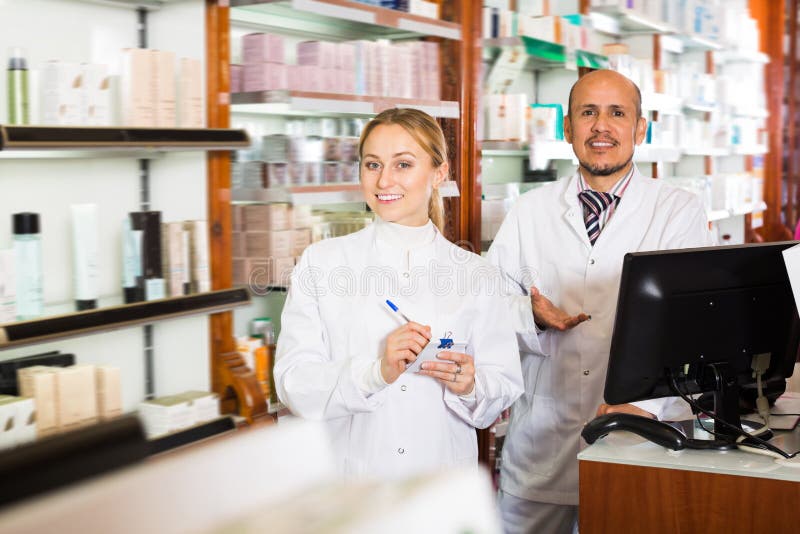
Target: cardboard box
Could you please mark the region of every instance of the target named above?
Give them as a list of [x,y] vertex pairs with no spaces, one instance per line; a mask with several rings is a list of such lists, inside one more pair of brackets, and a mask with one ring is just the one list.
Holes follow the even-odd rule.
[[280,287],[289,287],[290,278],[295,264],[295,258],[291,257],[286,257],[284,258],[272,258],[271,281],[272,285]]
[[189,239],[189,267],[188,271],[190,275],[191,287],[191,292],[196,293],[202,293],[211,291],[209,248],[209,238],[207,221],[203,220],[184,221],[184,230],[188,233]]
[[56,405],[56,376],[57,368],[42,366],[33,366],[17,370],[20,395],[24,397],[29,397],[34,399],[36,410],[37,435],[41,437],[54,434],[58,431],[59,426],[58,411]]
[[154,99],[153,81],[154,73],[154,55],[152,50],[137,48],[123,49],[122,73],[121,78],[121,95],[122,125],[136,127],[154,127],[156,123],[156,103]]
[[265,91],[276,90],[285,90],[289,89],[288,74],[287,66],[282,64],[268,63],[255,63],[251,64],[244,64],[242,86],[245,92]]
[[249,232],[254,231],[285,230],[290,228],[289,214],[288,209],[289,205],[284,203],[272,203],[261,205],[246,205],[243,209],[243,217],[244,229]]
[[291,256],[295,257],[300,256],[303,252],[311,243],[311,230],[308,228],[304,228],[300,229],[295,229],[291,230]]
[[282,36],[278,35],[262,33],[253,33],[242,36],[242,60],[244,64],[272,63],[277,64],[281,64],[285,62],[285,55],[284,40]]
[[96,378],[97,410],[99,420],[108,420],[122,415],[121,377],[119,368],[110,366],[95,366]]
[[297,58],[297,65],[307,65],[316,66],[322,68],[336,68],[339,51],[336,43],[324,41],[305,41],[297,44],[296,52]]
[[247,258],[234,258],[232,272],[234,285],[247,287],[256,294],[262,294],[267,291],[271,283],[271,263],[265,259]]
[[153,84],[155,108],[155,127],[173,128],[177,125],[176,108],[176,87],[175,64],[175,54],[169,51],[153,50],[154,71],[153,76]]
[[181,296],[190,293],[190,279],[189,272],[190,266],[187,261],[189,245],[189,237],[183,226],[183,222],[162,223],[161,241],[163,266],[162,270],[166,283],[168,296]]
[[202,65],[198,59],[181,58],[179,62],[180,67],[179,78],[178,109],[178,123],[180,127],[189,128],[203,128],[205,124],[204,117],[204,111]]
[[98,418],[97,407],[97,394],[95,376],[96,372],[94,365],[76,365],[68,367],[56,369],[55,376],[56,408],[60,431],[67,431],[87,425],[96,423]]
[[272,230],[274,231],[256,232],[249,231],[244,234],[245,240],[245,251],[247,257],[262,259],[291,256],[292,247],[292,230]]
[[114,124],[112,89],[112,82],[106,65],[90,64],[82,64],[81,68],[83,81],[81,99],[81,123],[88,126],[110,126]]

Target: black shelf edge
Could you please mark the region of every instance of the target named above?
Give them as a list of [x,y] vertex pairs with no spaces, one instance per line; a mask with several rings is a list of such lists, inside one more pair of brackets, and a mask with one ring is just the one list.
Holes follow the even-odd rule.
[[246,131],[242,129],[184,128],[138,128],[116,127],[73,127],[0,125],[0,150],[29,150],[120,149],[189,150],[193,149],[212,150],[229,150],[250,146],[250,140]]
[[246,288],[235,288],[210,292],[109,307],[38,319],[0,325],[0,351],[14,347],[67,338],[82,335],[119,329],[176,317],[221,312],[250,303],[250,296]]
[[153,455],[161,453],[199,441],[217,435],[236,430],[236,425],[232,417],[228,416],[224,416],[182,430],[149,440],[149,455]]

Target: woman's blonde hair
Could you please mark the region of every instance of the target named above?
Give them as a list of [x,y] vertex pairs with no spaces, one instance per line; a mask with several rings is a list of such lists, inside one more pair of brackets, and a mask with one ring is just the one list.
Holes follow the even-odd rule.
[[[363,156],[364,143],[371,132],[378,126],[395,124],[401,126],[425,151],[431,157],[433,166],[437,168],[448,162],[447,147],[443,131],[434,118],[422,111],[411,108],[391,108],[383,111],[373,118],[365,127],[362,132],[359,143],[359,158]],[[440,231],[444,232],[444,210],[442,200],[437,188],[434,188],[429,202],[428,213],[431,220]]]

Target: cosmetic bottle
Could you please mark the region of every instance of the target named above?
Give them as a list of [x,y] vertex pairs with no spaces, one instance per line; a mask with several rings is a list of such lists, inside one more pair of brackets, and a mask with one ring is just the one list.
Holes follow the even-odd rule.
[[97,308],[98,262],[98,227],[97,204],[77,204],[71,206],[72,226],[73,276],[73,288],[77,312]]
[[12,48],[9,55],[9,60],[7,72],[8,124],[15,125],[24,125],[29,124],[29,94],[27,62],[21,48]]
[[42,264],[40,226],[39,214],[27,212],[13,214],[13,238],[16,261],[17,297],[17,320],[26,320],[36,318],[43,314]]

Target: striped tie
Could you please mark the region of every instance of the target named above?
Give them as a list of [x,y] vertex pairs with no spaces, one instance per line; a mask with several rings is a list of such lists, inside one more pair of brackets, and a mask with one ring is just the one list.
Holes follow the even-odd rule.
[[593,246],[600,233],[600,214],[609,207],[618,197],[612,194],[603,192],[597,192],[589,189],[579,192],[579,197],[584,206],[584,220],[590,242]]

